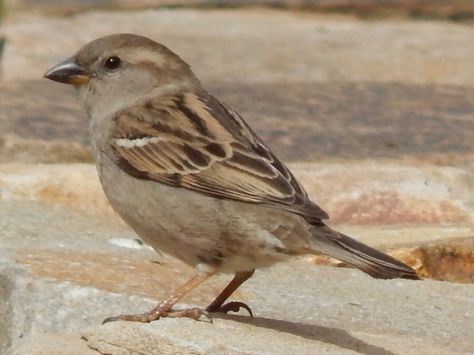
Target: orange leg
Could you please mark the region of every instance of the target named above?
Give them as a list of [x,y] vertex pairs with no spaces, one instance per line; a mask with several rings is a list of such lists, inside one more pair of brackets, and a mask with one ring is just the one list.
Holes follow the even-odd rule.
[[206,273],[200,272],[196,274],[187,282],[179,288],[167,299],[162,302],[156,307],[146,313],[134,315],[122,315],[106,318],[102,324],[119,320],[143,322],[146,323],[159,319],[162,317],[186,317],[198,320],[203,315],[209,317],[208,312],[209,311],[198,308],[192,308],[180,310],[173,310],[172,308],[178,301],[195,288],[214,274],[215,273]]
[[236,291],[239,286],[247,280],[254,274],[255,270],[245,272],[240,272],[236,273],[234,277],[230,283],[226,287],[206,309],[206,311],[211,313],[214,312],[226,313],[230,311],[237,312],[242,308],[246,309],[249,313],[252,318],[253,316],[252,312],[249,306],[242,302],[231,302],[224,304],[225,301]]

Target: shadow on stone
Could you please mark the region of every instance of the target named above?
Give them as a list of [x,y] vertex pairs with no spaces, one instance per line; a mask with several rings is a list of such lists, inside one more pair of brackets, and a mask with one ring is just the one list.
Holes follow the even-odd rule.
[[[474,124],[472,117],[474,88],[448,85],[432,86],[385,83],[301,83],[269,84],[215,83],[209,85],[210,91],[224,103],[238,111],[283,161],[318,161],[329,158],[363,159],[368,158],[395,158],[411,156],[426,157],[453,154],[473,154]],[[11,135],[25,139],[65,142],[88,146],[88,120],[72,89],[42,80],[1,83],[0,88],[0,135]],[[84,159],[81,153],[78,159]],[[75,147],[73,156],[77,155]]]
[[281,320],[273,319],[262,317],[255,317],[251,318],[247,316],[217,314],[213,314],[213,318],[225,319],[239,322],[255,326],[274,330],[291,334],[305,338],[335,345],[342,348],[368,355],[395,355],[394,353],[383,348],[369,344],[351,335],[346,331],[341,329],[316,325],[297,323]]

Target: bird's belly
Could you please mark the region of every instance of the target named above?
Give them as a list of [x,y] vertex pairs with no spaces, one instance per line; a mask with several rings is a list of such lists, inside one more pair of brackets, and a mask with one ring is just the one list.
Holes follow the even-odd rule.
[[[230,200],[215,198],[180,188],[176,188],[152,181],[132,178],[113,164],[102,164],[109,168],[99,168],[99,174],[103,184],[104,190],[114,209],[140,236],[143,240],[156,249],[171,255],[192,266],[203,264],[212,266],[223,272],[245,271],[267,266],[287,258],[285,242],[280,236],[283,229],[286,235],[292,232],[290,222],[286,221],[286,225],[282,226],[282,211],[257,205]],[[268,214],[260,209],[269,210]]]

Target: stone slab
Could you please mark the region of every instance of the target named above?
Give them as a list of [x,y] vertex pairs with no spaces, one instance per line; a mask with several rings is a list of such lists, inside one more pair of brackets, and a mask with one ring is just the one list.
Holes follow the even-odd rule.
[[82,339],[75,334],[65,334],[43,333],[36,336],[27,337],[26,339],[18,341],[14,348],[9,349],[6,355],[99,355],[99,353],[88,346],[85,340]]
[[6,39],[1,67],[3,80],[25,79],[30,80],[40,78],[48,68],[76,52],[82,45],[100,36],[118,32],[130,32],[148,36],[168,46],[190,63],[203,82],[216,82],[273,83],[345,81],[356,82],[384,82],[414,84],[437,84],[470,86],[474,85],[474,71],[472,38],[474,34],[474,27],[468,24],[425,21],[360,21],[356,19],[318,16],[311,13],[268,10],[226,10],[160,9],[143,11],[90,11],[62,18],[44,16],[27,13],[5,19],[0,32]]
[[[137,240],[135,235],[106,206],[92,165],[2,165],[0,177],[0,306],[0,353],[10,346],[10,354],[64,354],[65,347],[78,353],[147,354],[169,353],[252,354],[286,353],[296,348],[299,353],[346,354],[449,354],[474,352],[470,326],[474,318],[474,285],[435,281],[375,280],[356,270],[313,265],[314,260],[297,260],[259,271],[234,295],[235,299],[248,303],[254,309],[255,319],[244,315],[216,317],[213,324],[183,320],[162,320],[148,325],[121,323],[98,326],[105,317],[126,312],[139,312],[150,308],[189,278],[193,271],[176,260],[157,254]],[[340,228],[378,247],[384,246],[384,238],[400,239],[406,245],[408,238],[403,239],[403,226],[384,227],[378,224],[368,227],[347,225]],[[446,239],[456,236],[468,237],[473,227],[432,224],[431,229],[417,225],[408,230],[417,245],[429,241],[429,236],[441,235]],[[205,306],[224,286],[231,276],[219,274],[183,300],[183,304]],[[448,176],[455,177],[460,173],[450,169],[431,173],[442,181]],[[435,199],[437,187],[435,183],[425,192]],[[302,177],[309,174],[306,165]]]
[[[341,230],[381,249],[395,251],[397,257],[419,246],[410,256],[423,272],[439,262],[446,271],[430,270],[437,278],[467,270],[458,254],[472,255],[474,228],[472,120],[473,105],[472,26],[448,23],[370,22],[275,11],[168,10],[82,14],[60,19],[21,13],[7,19],[1,31],[7,35],[0,100],[0,162],[88,162],[86,119],[69,88],[38,79],[45,69],[89,39],[116,29],[116,24],[163,40],[189,60],[213,92],[239,110],[284,160],[324,161],[317,164],[294,164],[290,166],[317,202],[324,207]],[[234,296],[249,304],[257,316],[252,319],[244,315],[215,317],[213,324],[182,319],[165,319],[149,324],[116,323],[99,326],[104,317],[126,312],[140,312],[150,308],[190,277],[192,270],[181,263],[152,251],[113,214],[101,191],[93,164],[30,165],[0,165],[0,353],[13,355],[76,354],[280,354],[290,353],[313,354],[474,354],[472,335],[474,285],[434,281],[374,280],[354,269],[322,267],[320,258],[297,260],[259,271]],[[205,306],[229,280],[229,275],[218,275],[183,300],[183,304]],[[430,247],[432,254],[422,258]]]
[[[329,223],[357,226],[375,227],[395,225],[416,226],[417,233],[423,230],[423,226],[436,225],[443,225],[455,235],[460,232],[463,236],[472,229],[462,231],[463,226],[474,226],[473,173],[458,168],[425,165],[417,166],[373,160],[362,162],[303,164],[291,164],[290,168],[309,193],[309,196],[331,215]],[[0,202],[31,201],[111,216],[112,211],[102,191],[94,165],[90,164],[36,165],[6,164],[0,166]],[[431,229],[427,228],[423,234],[429,235]],[[403,238],[406,243],[412,232]],[[371,233],[359,233],[368,237]],[[392,236],[402,237],[396,233]]]
[[80,338],[86,339],[88,346],[103,353],[123,354],[159,354],[163,347],[185,349],[191,353],[284,354],[296,349],[301,354],[319,353],[406,354],[466,354],[474,351],[471,330],[474,290],[473,286],[434,281],[374,280],[354,270],[332,268],[295,262],[282,264],[259,272],[242,287],[242,294],[255,311],[255,319],[241,314],[215,318],[213,324],[179,319],[163,319],[148,325],[119,323],[97,326],[100,319],[115,312],[132,312],[145,309],[155,302],[124,294],[111,294],[91,288],[44,279],[35,279],[17,274],[15,286],[11,293],[11,300],[18,328],[13,331],[15,341],[21,328],[26,339],[29,335],[38,336],[45,332],[76,334],[72,344],[81,342]]
[[[393,84],[320,83],[264,84],[239,83],[231,84],[215,83],[209,85],[209,90],[222,101],[238,111],[284,161],[315,161],[331,159],[363,159],[376,157],[383,158],[408,159],[413,157],[420,162],[430,161],[439,164],[456,164],[473,161],[474,151],[474,99],[474,88],[454,86],[428,86]],[[88,120],[71,88],[44,80],[0,83],[0,162],[82,162],[91,160],[88,151]]]

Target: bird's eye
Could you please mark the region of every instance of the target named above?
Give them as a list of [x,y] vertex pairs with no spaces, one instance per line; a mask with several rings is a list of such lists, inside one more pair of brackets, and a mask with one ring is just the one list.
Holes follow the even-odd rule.
[[112,70],[116,69],[120,66],[121,62],[121,60],[119,57],[115,56],[110,56],[112,57],[107,58],[104,64],[104,66],[108,69]]

